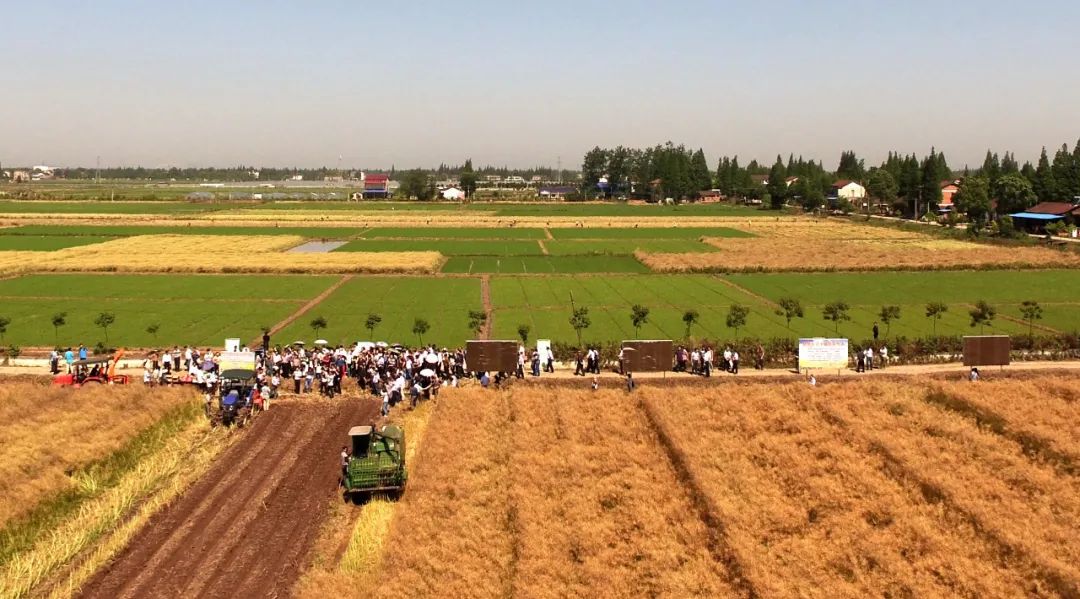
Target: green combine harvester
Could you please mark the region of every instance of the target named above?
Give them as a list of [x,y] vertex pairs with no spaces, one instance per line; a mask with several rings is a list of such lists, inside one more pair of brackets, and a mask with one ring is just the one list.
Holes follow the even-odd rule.
[[369,494],[377,492],[387,492],[395,496],[400,496],[406,486],[407,476],[405,461],[405,433],[399,426],[388,425],[377,431],[374,426],[353,426],[349,432],[352,450],[343,477],[344,494],[346,500],[351,498],[354,502]]

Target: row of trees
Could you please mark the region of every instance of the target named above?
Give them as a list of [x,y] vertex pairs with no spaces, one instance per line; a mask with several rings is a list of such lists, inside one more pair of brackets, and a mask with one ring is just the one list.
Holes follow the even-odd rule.
[[[295,175],[300,175],[306,180],[320,181],[327,177],[343,175],[348,176],[358,176],[361,171],[354,169],[341,170],[324,166],[316,168],[301,168],[259,167],[240,165],[232,167],[155,168],[135,167],[77,167],[56,169],[55,174],[59,178],[89,180],[97,178],[112,180],[166,181],[174,179],[178,181],[250,182],[285,180]],[[503,177],[515,174],[528,180],[537,175],[546,181],[556,180],[561,172],[554,168],[538,166],[524,169],[514,169],[504,166],[481,166],[474,171],[471,158],[462,165],[440,164],[437,168],[415,169],[434,178],[443,178],[459,176],[466,172],[471,172],[478,176],[497,175]],[[365,172],[387,174],[394,180],[399,173],[394,165],[389,169],[361,169]],[[576,172],[563,171],[561,176],[576,176]]]
[[[594,148],[585,155],[582,166],[582,193],[588,197],[642,194],[678,198],[695,197],[701,192],[713,188],[713,178],[702,149],[692,151],[684,146],[668,143],[650,148],[641,149],[619,146],[613,149]],[[601,179],[606,179],[607,188],[600,187]]]
[[[980,299],[969,312],[971,328],[990,326],[997,315],[997,308]],[[823,306],[822,317],[833,324],[838,335],[840,323],[851,320],[849,303],[839,300]],[[784,318],[790,331],[792,319],[804,318],[804,308],[798,299],[787,297],[778,300],[775,314]],[[726,318],[726,326],[734,330],[735,338],[747,324],[750,313],[749,307],[734,303],[729,308]],[[569,323],[576,333],[579,347],[582,343],[582,333],[591,326],[588,307],[573,307]],[[1033,334],[1034,322],[1042,318],[1042,308],[1038,302],[1029,300],[1020,305],[1021,317],[1029,324],[1029,337]],[[640,336],[640,328],[649,322],[650,308],[640,304],[631,306],[630,319],[636,336]],[[877,316],[886,327],[887,338],[891,324],[901,318],[901,307],[894,305],[882,306]],[[468,327],[473,334],[479,335],[488,321],[485,311],[469,310],[468,315]],[[949,309],[948,305],[938,302],[927,303],[925,317],[932,319],[935,337],[937,323]],[[109,312],[100,312],[93,323],[102,329],[108,345],[108,328],[116,323],[116,316]],[[699,312],[692,309],[684,312],[682,320],[686,327],[685,336],[690,339],[693,327],[701,321]],[[431,329],[427,319],[415,318],[412,331],[423,346],[423,336]],[[364,322],[371,338],[383,319],[378,313],[369,313]],[[319,315],[308,323],[315,337],[330,324],[325,317]],[[58,340],[59,329],[67,324],[67,312],[61,312],[53,315],[51,322]],[[3,340],[11,321],[10,317],[0,316],[0,342]],[[517,330],[523,343],[527,343],[531,327],[522,323]],[[146,329],[147,333],[157,336],[160,324],[152,323]],[[263,332],[268,333],[270,328],[263,326]]]

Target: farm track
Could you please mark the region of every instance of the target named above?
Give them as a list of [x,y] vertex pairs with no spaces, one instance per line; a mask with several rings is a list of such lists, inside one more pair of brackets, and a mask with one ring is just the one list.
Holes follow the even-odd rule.
[[[313,299],[303,305],[295,312],[271,327],[269,334],[274,335],[282,330],[321,303],[346,283],[353,278],[353,275],[345,275],[340,279]],[[256,346],[261,343],[261,337],[252,340],[251,346]]]
[[154,517],[126,548],[83,587],[81,597],[166,597],[187,596],[220,597],[277,596],[288,593],[302,571],[336,488],[338,473],[335,457],[345,430],[352,425],[373,419],[377,410],[374,403],[352,399],[321,405],[313,403],[282,403],[258,417],[243,439],[221,456],[214,467],[173,504]]

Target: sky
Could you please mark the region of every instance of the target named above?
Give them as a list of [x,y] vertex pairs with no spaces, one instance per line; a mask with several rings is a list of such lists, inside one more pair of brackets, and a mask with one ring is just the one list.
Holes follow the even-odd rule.
[[99,155],[102,166],[336,166],[398,169],[460,163],[470,156],[477,165],[577,167],[591,147],[648,146],[667,141],[703,148],[711,164],[722,154],[770,162],[779,154],[819,159],[834,169],[842,150],[853,149],[870,164],[878,164],[889,150],[925,154],[935,145],[955,168],[980,164],[987,148],[1014,151],[1020,160],[1036,160],[1041,146],[1075,145],[1080,134],[1080,3],[1073,0],[906,0],[641,1],[551,0],[545,2],[473,1],[216,1],[158,2],[103,0],[81,2],[41,0],[4,7],[0,35],[0,163],[11,165],[93,166]]

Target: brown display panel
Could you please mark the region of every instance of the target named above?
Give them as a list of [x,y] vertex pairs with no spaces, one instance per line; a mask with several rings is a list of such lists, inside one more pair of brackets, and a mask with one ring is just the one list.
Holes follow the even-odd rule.
[[965,366],[991,366],[995,365],[1002,366],[1010,364],[1011,341],[1010,336],[967,336],[963,338],[964,344],[963,353]]
[[517,369],[519,343],[515,341],[472,340],[466,343],[466,363],[471,372],[513,372]]
[[669,340],[637,340],[622,342],[623,354],[622,364],[624,372],[665,372],[673,369],[673,342]]

